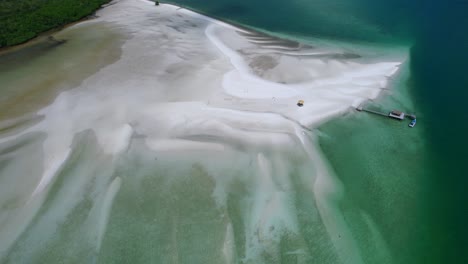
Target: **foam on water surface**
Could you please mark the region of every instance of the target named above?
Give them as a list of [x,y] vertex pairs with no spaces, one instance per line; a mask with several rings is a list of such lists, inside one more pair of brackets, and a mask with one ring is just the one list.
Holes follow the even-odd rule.
[[[219,218],[213,226],[213,240],[205,242],[228,264],[238,260],[254,263],[276,263],[288,251],[287,257],[297,256],[298,264],[314,258],[314,248],[300,232],[304,228],[298,218],[299,210],[293,185],[293,178],[308,179],[303,182],[314,185],[306,188],[317,206],[307,210],[320,213],[320,220],[315,219],[317,233],[325,232],[330,236],[322,240],[333,245],[327,252],[344,263],[362,263],[358,248],[337,205],[343,196],[342,187],[324,161],[310,131],[323,121],[345,112],[366,100],[375,98],[386,85],[386,80],[397,71],[401,61],[372,62],[373,57],[347,58],[336,56],[347,52],[324,46],[293,45],[289,42],[237,28],[178,7],[164,4],[157,7],[147,1],[123,0],[109,6],[99,12],[100,18],[73,26],[77,28],[105,22],[121,31],[125,38],[120,59],[98,71],[73,89],[62,92],[51,104],[37,113],[44,118],[16,134],[1,138],[1,145],[37,131],[48,135],[43,142],[43,167],[31,197],[50,197],[35,204],[36,208],[44,208],[21,239],[25,241],[35,241],[30,234],[44,234],[37,228],[47,224],[46,218],[55,215],[77,215],[77,219],[85,219],[86,224],[72,223],[95,234],[74,243],[72,248],[86,255],[86,248],[92,248],[105,259],[107,246],[117,231],[106,227],[130,217],[142,228],[149,228],[149,219],[135,215],[118,216],[114,210],[129,210],[131,201],[124,202],[119,196],[137,196],[135,203],[155,194],[139,193],[138,188],[146,188],[144,183],[137,183],[146,176],[116,168],[126,168],[136,156],[134,149],[145,150],[146,157],[140,160],[140,166],[152,168],[159,173],[145,172],[145,175],[161,174],[166,175],[190,173],[206,181],[198,195],[208,191],[213,203],[208,211],[219,212]],[[54,261],[54,253],[42,253],[41,247],[22,254],[22,243],[15,244],[17,237],[7,236],[0,222],[1,257],[9,262],[46,255]],[[84,132],[93,134],[93,151],[88,152],[100,162],[85,170],[78,165],[86,160],[75,153],[77,136]],[[72,188],[71,183],[77,184],[79,190],[66,203],[52,202],[61,193],[53,188]],[[174,224],[170,243],[182,243],[196,239],[178,233],[177,228],[184,229],[191,224]],[[172,248],[167,254],[176,259],[195,253]],[[83,175],[76,171],[72,174],[83,179],[64,179],[74,167],[80,167]],[[167,193],[167,199],[183,199],[184,192]],[[62,222],[64,237],[74,233],[66,228],[70,223]],[[159,184],[176,181],[176,176],[165,176]],[[18,212],[31,205],[19,203],[14,210]],[[301,109],[295,105],[299,99],[306,101]],[[149,187],[156,179],[150,177],[145,181]],[[241,188],[246,197],[237,197]],[[110,181],[110,175],[122,173]],[[156,221],[163,221],[163,216],[155,217]],[[188,221],[175,215],[177,221]],[[80,142],[90,142],[85,136]]]

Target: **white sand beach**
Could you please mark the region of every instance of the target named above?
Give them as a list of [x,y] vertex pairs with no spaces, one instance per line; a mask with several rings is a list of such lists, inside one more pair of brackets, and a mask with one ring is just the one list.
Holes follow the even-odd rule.
[[[0,188],[2,201],[17,200],[15,206],[0,213],[0,258],[13,255],[20,260],[29,260],[18,253],[22,247],[14,244],[23,234],[29,246],[36,240],[27,238],[24,231],[45,239],[55,232],[45,219],[64,219],[89,190],[88,184],[95,184],[91,197],[93,205],[83,229],[95,234],[91,240],[97,253],[103,246],[107,223],[112,221],[113,200],[126,185],[129,178],[114,174],[126,156],[138,147],[155,154],[161,163],[189,166],[194,163],[201,164],[213,178],[215,186],[212,195],[218,208],[228,208],[227,196],[234,181],[239,180],[249,183],[249,201],[240,214],[245,228],[244,259],[253,263],[263,263],[265,253],[277,255],[281,239],[286,233],[301,237],[295,206],[291,199],[291,182],[288,176],[295,166],[289,159],[299,160],[301,178],[314,197],[317,212],[340,259],[345,263],[361,263],[358,249],[353,244],[353,238],[340,214],[337,204],[343,191],[314,142],[314,127],[335,116],[351,111],[365,100],[375,99],[386,86],[389,78],[396,73],[403,60],[375,62],[375,58],[362,54],[349,58],[343,55],[354,51],[298,43],[239,28],[173,5],[163,4],[159,6],[145,0],[119,0],[99,11],[98,18],[75,25],[67,31],[94,25],[110,25],[124,37],[120,58],[84,80],[75,88],[61,92],[52,103],[37,112],[43,119],[18,133],[1,137],[0,143],[4,145],[31,135],[42,135],[34,142],[41,142],[28,155],[37,168],[21,193],[7,194],[3,182]],[[57,177],[72,162],[83,160],[76,150],[80,147],[77,136],[90,132],[95,139],[94,155],[83,168],[81,180],[75,177],[66,189],[70,192],[46,214],[41,210]],[[233,224],[227,216],[222,224],[225,228],[219,247],[224,263],[234,263],[239,256],[234,237]],[[10,175],[21,172],[17,167],[26,166],[29,161],[13,157],[13,161],[3,173]],[[245,175],[237,177],[222,173],[231,166],[245,167]],[[304,262],[310,258],[310,252],[300,251]],[[42,249],[37,248],[26,254],[31,257]],[[304,107],[297,107],[298,100],[304,100]],[[15,246],[16,253],[9,252]]]

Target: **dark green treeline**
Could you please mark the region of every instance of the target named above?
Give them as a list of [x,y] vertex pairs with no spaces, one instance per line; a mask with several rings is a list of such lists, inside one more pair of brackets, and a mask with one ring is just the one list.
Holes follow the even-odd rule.
[[22,43],[35,37],[42,32],[79,20],[91,14],[103,4],[110,0],[0,0],[0,47],[10,46]]

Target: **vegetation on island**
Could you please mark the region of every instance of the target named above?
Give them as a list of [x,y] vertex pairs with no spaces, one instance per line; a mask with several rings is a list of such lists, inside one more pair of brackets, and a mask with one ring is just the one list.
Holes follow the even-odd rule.
[[37,36],[41,33],[81,19],[91,14],[103,4],[111,0],[0,0],[0,47],[11,46],[25,42]]

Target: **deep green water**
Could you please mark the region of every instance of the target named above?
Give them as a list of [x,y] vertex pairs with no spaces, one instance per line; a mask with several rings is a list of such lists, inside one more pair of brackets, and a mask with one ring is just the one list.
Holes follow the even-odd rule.
[[[409,1],[405,0],[383,1],[360,0],[344,1],[332,0],[290,1],[176,0],[171,2],[192,8],[215,17],[277,33],[284,34],[299,38],[320,37],[355,43],[370,43],[392,45],[407,45],[411,48],[408,62],[400,75],[391,82],[392,90],[383,95],[382,99],[372,104],[383,109],[397,108],[418,114],[418,125],[413,129],[409,129],[406,122],[400,123],[374,116],[352,113],[329,122],[319,128],[323,150],[337,174],[345,185],[348,199],[342,205],[345,216],[364,252],[373,252],[374,241],[367,239],[368,230],[364,229],[363,218],[357,215],[358,210],[366,212],[376,223],[396,263],[468,263],[468,195],[466,191],[468,184],[468,111],[466,107],[468,96],[468,36],[466,28],[468,24],[468,1],[461,0],[443,1]],[[372,262],[372,256],[365,257]]]

